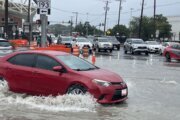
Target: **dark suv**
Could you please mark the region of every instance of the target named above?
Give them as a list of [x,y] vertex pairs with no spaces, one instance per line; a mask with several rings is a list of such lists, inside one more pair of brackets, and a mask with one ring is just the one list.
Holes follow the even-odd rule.
[[124,52],[126,55],[128,51],[132,54],[137,53],[141,54],[139,53],[145,53],[147,56],[149,53],[149,51],[147,46],[142,39],[134,38],[128,38],[124,44]]

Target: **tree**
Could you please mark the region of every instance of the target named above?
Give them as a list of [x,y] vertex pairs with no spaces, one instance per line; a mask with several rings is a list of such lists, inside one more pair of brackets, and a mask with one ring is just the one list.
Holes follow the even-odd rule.
[[129,29],[124,25],[115,25],[113,28],[108,30],[109,32],[110,30],[110,34],[108,34],[114,36],[117,35],[117,33],[121,36],[129,36]]
[[53,24],[55,25],[50,25],[48,28],[48,32],[52,33],[56,36],[61,35],[59,34],[63,35],[67,35],[70,34],[71,28],[70,24],[69,26],[65,26],[60,24]]
[[170,38],[171,36],[171,32],[172,28],[171,30],[172,24],[171,26],[167,20],[167,18],[162,16],[163,15],[156,15],[156,19],[157,23],[156,21],[157,30],[159,30],[160,31],[159,36],[159,38],[166,38],[164,37]]
[[[167,18],[162,15],[156,15],[156,30],[159,30],[160,32],[158,39],[159,38],[170,37],[171,35],[171,26],[167,20]],[[153,17],[149,17],[145,16],[143,17],[142,26],[142,30],[141,35],[142,39],[147,40],[152,38],[154,33],[154,19]],[[136,37],[138,36],[139,22],[140,18],[136,17],[135,16],[131,22],[130,20],[130,32],[132,37]]]
[[94,26],[91,26],[89,22],[85,22],[84,24],[80,22],[75,28],[74,31],[81,33],[79,34],[84,36],[88,34],[89,35],[94,35],[96,32],[101,33],[103,32],[99,30]]

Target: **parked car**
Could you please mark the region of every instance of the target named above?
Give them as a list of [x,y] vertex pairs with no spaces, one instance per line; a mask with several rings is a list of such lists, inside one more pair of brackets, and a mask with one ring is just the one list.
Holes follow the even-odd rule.
[[68,53],[56,51],[48,51],[35,50],[31,51],[15,52],[4,57],[0,59],[0,76],[1,80],[5,80],[8,82],[9,88],[12,92],[24,93],[32,95],[43,96],[54,95],[52,96],[67,94],[82,94],[89,93],[96,98],[98,103],[115,103],[123,101],[127,99],[128,93],[128,88],[126,84],[120,76],[110,71],[102,69],[98,67],[93,65],[85,60],[75,56]]
[[163,56],[165,56],[167,61],[170,62],[172,58],[173,59],[178,60],[180,61],[180,44],[176,43],[177,44],[173,44],[169,46],[164,49]]
[[13,48],[9,41],[5,39],[1,38],[0,39],[0,56],[4,56],[5,55],[13,52]]
[[69,36],[60,36],[58,39],[57,45],[58,44],[63,44],[67,46],[68,47],[72,47],[73,39],[73,37]]
[[164,52],[164,49],[169,46],[173,44],[177,44],[174,42],[163,42],[159,52],[161,56]]
[[128,51],[129,52],[132,54],[137,53],[141,54],[139,53],[145,53],[147,56],[149,53],[149,51],[147,45],[148,44],[144,44],[146,43],[141,39],[135,38],[128,38],[124,44],[124,52],[126,55]]
[[109,50],[111,53],[113,49],[113,46],[111,42],[109,41],[107,37],[98,37],[96,38],[95,39],[95,47],[98,52],[102,51],[100,50],[105,50],[105,51]]
[[87,38],[81,37],[77,37],[76,40],[76,45],[79,46],[80,51],[84,46],[87,46],[91,51],[93,46],[92,44]]
[[120,42],[117,40],[115,36],[109,36],[107,37],[113,45],[113,49],[121,50],[120,49]]
[[154,53],[159,53],[160,49],[161,49],[162,45],[155,41],[146,41],[145,43],[149,46],[147,46],[149,50],[149,52]]

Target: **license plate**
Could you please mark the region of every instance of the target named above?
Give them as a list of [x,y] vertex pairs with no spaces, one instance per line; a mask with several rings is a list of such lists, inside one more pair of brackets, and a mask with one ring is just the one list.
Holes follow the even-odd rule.
[[121,92],[121,94],[122,96],[126,96],[127,94],[127,89],[123,89]]

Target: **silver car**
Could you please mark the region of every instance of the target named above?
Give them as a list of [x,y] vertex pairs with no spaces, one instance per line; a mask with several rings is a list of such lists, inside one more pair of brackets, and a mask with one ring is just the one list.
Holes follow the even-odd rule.
[[13,52],[13,49],[11,45],[8,40],[6,40],[2,38],[0,38],[0,56],[3,56]]

